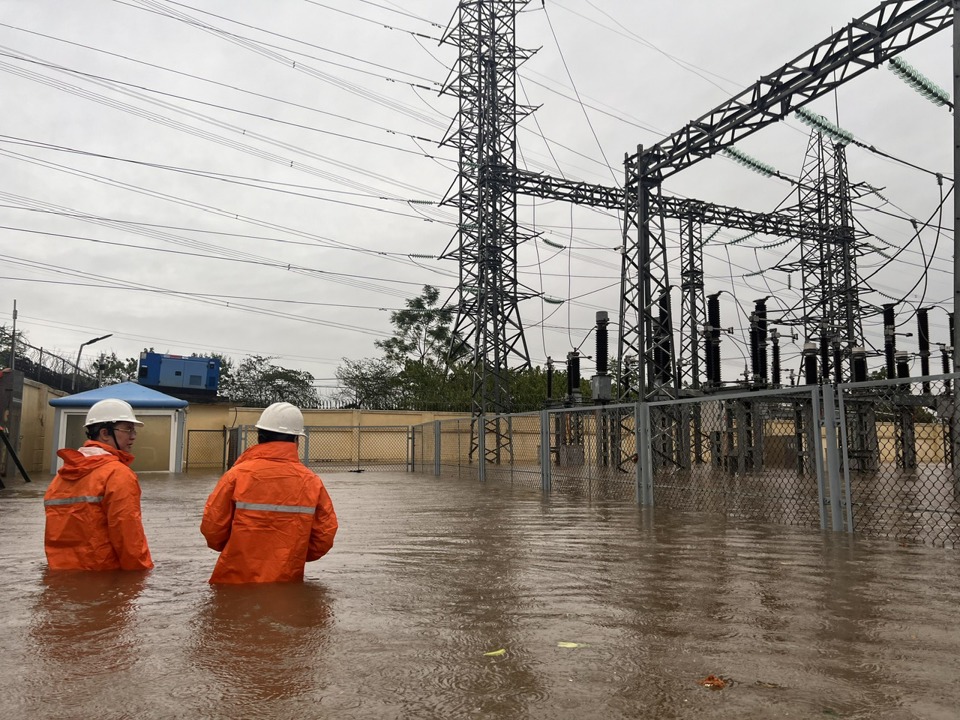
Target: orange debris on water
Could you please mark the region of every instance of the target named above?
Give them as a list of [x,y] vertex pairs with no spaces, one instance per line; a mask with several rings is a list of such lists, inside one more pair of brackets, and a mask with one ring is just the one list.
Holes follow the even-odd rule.
[[728,684],[724,679],[718,676],[711,674],[699,681],[700,685],[714,689],[723,689]]

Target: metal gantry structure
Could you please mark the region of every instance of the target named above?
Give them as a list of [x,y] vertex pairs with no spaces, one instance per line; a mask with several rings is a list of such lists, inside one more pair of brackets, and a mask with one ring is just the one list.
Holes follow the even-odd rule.
[[955,4],[949,0],[921,0],[917,2],[885,2],[872,11],[855,20],[792,61],[765,76],[738,95],[649,148],[641,148],[625,161],[628,174],[625,226],[636,230],[625,258],[622,276],[620,356],[636,351],[641,379],[640,399],[674,396],[679,388],[662,382],[662,355],[673,356],[673,333],[668,321],[662,318],[662,295],[669,290],[666,238],[661,224],[650,210],[664,180],[767,126],[780,121],[799,108],[833,91],[840,85],[879,65],[937,32],[952,26]]
[[[509,410],[508,361],[514,358],[520,367],[529,365],[517,303],[529,294],[520,292],[516,274],[516,247],[524,236],[516,226],[516,196],[522,194],[614,209],[624,213],[617,371],[620,401],[670,398],[697,386],[702,348],[698,334],[709,322],[709,308],[703,297],[702,234],[705,224],[805,239],[808,247],[817,247],[818,261],[840,267],[855,254],[847,190],[845,155],[833,149],[833,191],[827,213],[818,208],[815,220],[803,202],[796,208],[775,213],[758,213],[663,195],[664,180],[787,116],[845,83],[952,25],[956,0],[892,0],[857,18],[790,62],[764,76],[742,92],[655,144],[624,156],[624,188],[596,185],[519,170],[516,166],[516,123],[532,109],[515,104],[516,68],[531,54],[515,47],[515,20],[526,0],[463,0],[458,5],[456,25],[443,39],[460,47],[458,66],[445,90],[459,96],[460,111],[448,141],[461,151],[457,190],[452,201],[460,208],[459,248],[447,256],[459,259],[461,280],[457,330],[472,341],[475,363],[474,408],[477,413]],[[841,296],[820,311],[845,344],[847,357],[862,335],[857,315],[856,274],[852,271],[841,280]],[[680,218],[684,246],[681,253],[681,363],[675,350],[666,218]],[[630,359],[633,382],[624,382],[625,362]]]

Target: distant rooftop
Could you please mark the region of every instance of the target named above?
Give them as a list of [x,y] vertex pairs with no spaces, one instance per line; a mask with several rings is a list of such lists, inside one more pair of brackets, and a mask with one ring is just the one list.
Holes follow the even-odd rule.
[[126,401],[134,408],[183,408],[190,404],[186,401],[151,389],[134,382],[125,382],[107,386],[50,400],[49,404],[54,407],[75,408],[88,408],[100,400],[109,399],[120,399]]

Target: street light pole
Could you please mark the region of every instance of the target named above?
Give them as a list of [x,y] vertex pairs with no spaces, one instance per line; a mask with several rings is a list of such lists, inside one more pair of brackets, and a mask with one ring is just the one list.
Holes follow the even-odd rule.
[[79,365],[83,347],[87,346],[108,338],[112,336],[113,333],[91,339],[81,344],[78,350],[78,353],[75,365],[75,372],[72,385],[71,392],[75,392],[77,383],[77,378],[81,369]]

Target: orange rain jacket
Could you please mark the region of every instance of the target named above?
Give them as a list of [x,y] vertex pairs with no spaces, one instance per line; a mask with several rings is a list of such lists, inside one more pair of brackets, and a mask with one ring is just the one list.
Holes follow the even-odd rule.
[[259,444],[245,451],[222,477],[208,499],[204,511],[201,529],[209,547],[221,553],[209,582],[226,584],[303,581],[305,562],[319,559],[332,547],[338,524],[331,500],[321,479],[300,462],[297,443],[275,441]]
[[136,474],[129,467],[135,457],[110,445],[88,440],[79,450],[63,449],[57,453],[64,461],[63,467],[51,482],[44,496],[45,516],[45,550],[49,567],[55,570],[142,570],[152,568],[153,564],[143,529],[140,504],[141,492]]

